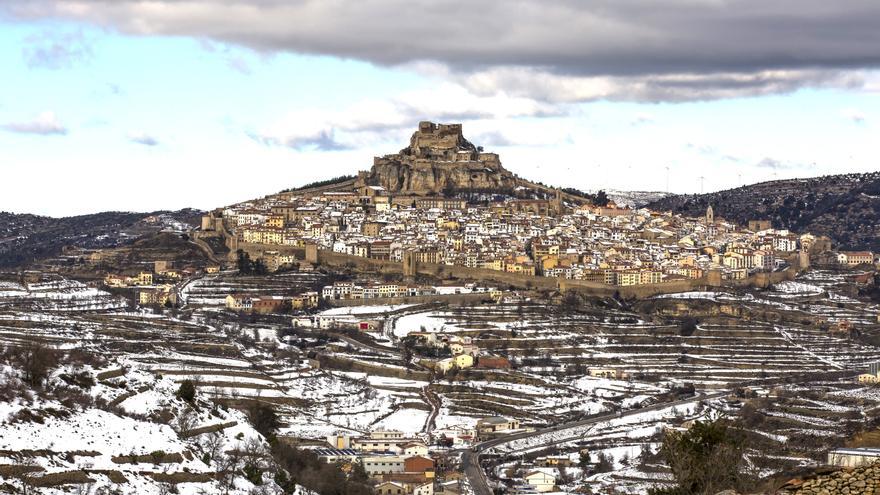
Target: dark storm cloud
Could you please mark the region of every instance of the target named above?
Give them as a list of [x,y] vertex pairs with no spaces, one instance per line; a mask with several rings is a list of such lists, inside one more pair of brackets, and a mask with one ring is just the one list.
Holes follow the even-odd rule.
[[806,86],[849,86],[862,84],[856,71],[876,68],[880,62],[880,3],[875,0],[853,0],[843,3],[820,0],[779,0],[768,2],[725,0],[523,0],[515,3],[483,0],[365,0],[344,3],[309,0],[294,2],[275,0],[157,0],[146,2],[131,0],[7,0],[0,9],[17,18],[69,17],[132,33],[194,36],[247,46],[258,50],[330,55],[392,66],[428,61],[443,65],[452,77],[462,78],[471,89],[489,92],[508,91],[552,101],[579,101],[598,98],[656,101],[706,99],[787,92]]

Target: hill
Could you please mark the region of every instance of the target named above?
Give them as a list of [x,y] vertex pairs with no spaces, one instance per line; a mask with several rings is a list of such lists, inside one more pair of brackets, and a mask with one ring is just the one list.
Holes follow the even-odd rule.
[[201,211],[190,209],[175,211],[161,211],[149,213],[108,212],[60,218],[0,212],[0,267],[15,267],[43,258],[58,255],[66,245],[83,248],[109,248],[127,245],[146,235],[163,231],[184,232],[193,229],[198,223]]
[[649,208],[696,216],[703,214],[708,206],[712,205],[716,216],[744,224],[751,220],[766,219],[772,221],[774,227],[810,232],[816,235],[827,235],[842,249],[868,249],[880,252],[880,171],[870,173],[837,175],[812,178],[770,181],[702,195],[674,195],[649,203]]

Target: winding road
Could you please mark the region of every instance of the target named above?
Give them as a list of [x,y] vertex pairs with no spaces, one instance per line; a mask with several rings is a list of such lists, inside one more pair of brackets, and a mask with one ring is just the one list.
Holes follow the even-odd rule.
[[[476,444],[471,449],[463,451],[461,465],[464,472],[475,495],[494,495],[484,471],[480,465],[480,455],[487,450],[513,441],[535,437],[542,435],[599,423],[610,420],[617,419],[703,400],[718,398],[729,394],[728,390],[679,400],[661,403],[620,413],[611,413],[573,422],[558,425],[538,430],[510,435]],[[581,438],[583,433],[560,439],[554,438],[547,442],[531,446],[530,449],[547,445],[563,443]]]
[[[487,450],[514,441],[538,436],[559,431],[581,427],[606,421],[641,414],[647,412],[685,404],[697,401],[719,398],[730,394],[732,390],[724,390],[709,394],[699,395],[685,399],[660,403],[638,409],[629,410],[625,412],[611,413],[528,432],[519,433],[475,444],[471,449],[462,452],[461,466],[473,490],[475,495],[493,495],[484,471],[480,465],[480,455]],[[848,369],[822,372],[798,374],[781,377],[774,377],[740,382],[737,386],[773,386],[785,383],[791,383],[801,379],[839,378],[855,376],[859,371]],[[584,433],[579,433],[572,436],[561,438],[553,438],[546,442],[528,446],[529,450],[545,446],[564,443],[582,438]]]

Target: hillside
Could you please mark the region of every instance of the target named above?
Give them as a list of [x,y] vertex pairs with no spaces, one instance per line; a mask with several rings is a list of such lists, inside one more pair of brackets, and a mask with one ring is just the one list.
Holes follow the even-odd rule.
[[150,213],[108,212],[60,218],[0,212],[0,267],[16,267],[35,260],[58,255],[66,245],[84,248],[108,248],[126,245],[148,234],[164,231],[182,232],[190,230],[196,225],[202,212],[190,209],[175,211],[162,211]]
[[716,216],[744,224],[752,219],[770,219],[774,227],[809,232],[830,237],[842,249],[868,249],[880,252],[880,171],[862,174],[851,174],[765,182],[723,191],[700,195],[673,195],[648,204],[649,208],[697,216],[704,213],[708,205],[712,205]]

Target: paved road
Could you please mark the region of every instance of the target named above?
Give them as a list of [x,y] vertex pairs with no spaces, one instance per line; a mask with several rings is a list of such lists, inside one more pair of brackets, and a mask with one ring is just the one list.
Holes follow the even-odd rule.
[[[731,390],[725,390],[709,394],[701,395],[686,399],[656,404],[645,408],[630,410],[619,414],[613,413],[559,425],[539,430],[511,435],[476,444],[469,450],[462,452],[462,467],[476,495],[492,495],[492,491],[489,487],[487,478],[479,463],[480,453],[497,446],[517,440],[533,437],[562,430],[580,427],[622,417],[629,416],[701,400],[719,398],[730,394]],[[774,377],[741,382],[736,386],[746,386],[750,385],[770,387],[784,383],[789,383],[803,379],[839,378],[856,375],[859,371],[853,370],[840,370],[821,373],[812,372],[781,377]],[[581,438],[583,434],[578,434],[570,437],[556,438],[543,443],[530,446],[529,449],[544,446],[563,443]]]
[[[476,495],[492,495],[485,473],[479,463],[480,453],[488,449],[514,441],[539,436],[545,434],[584,426],[601,422],[634,415],[684,404],[696,401],[722,397],[729,394],[728,390],[706,395],[702,395],[680,400],[661,403],[620,413],[612,413],[529,432],[515,434],[479,443],[462,453],[462,468],[468,480]],[[577,434],[563,439],[555,438],[541,444],[531,445],[530,449],[546,445],[563,443],[581,438],[583,434]]]

